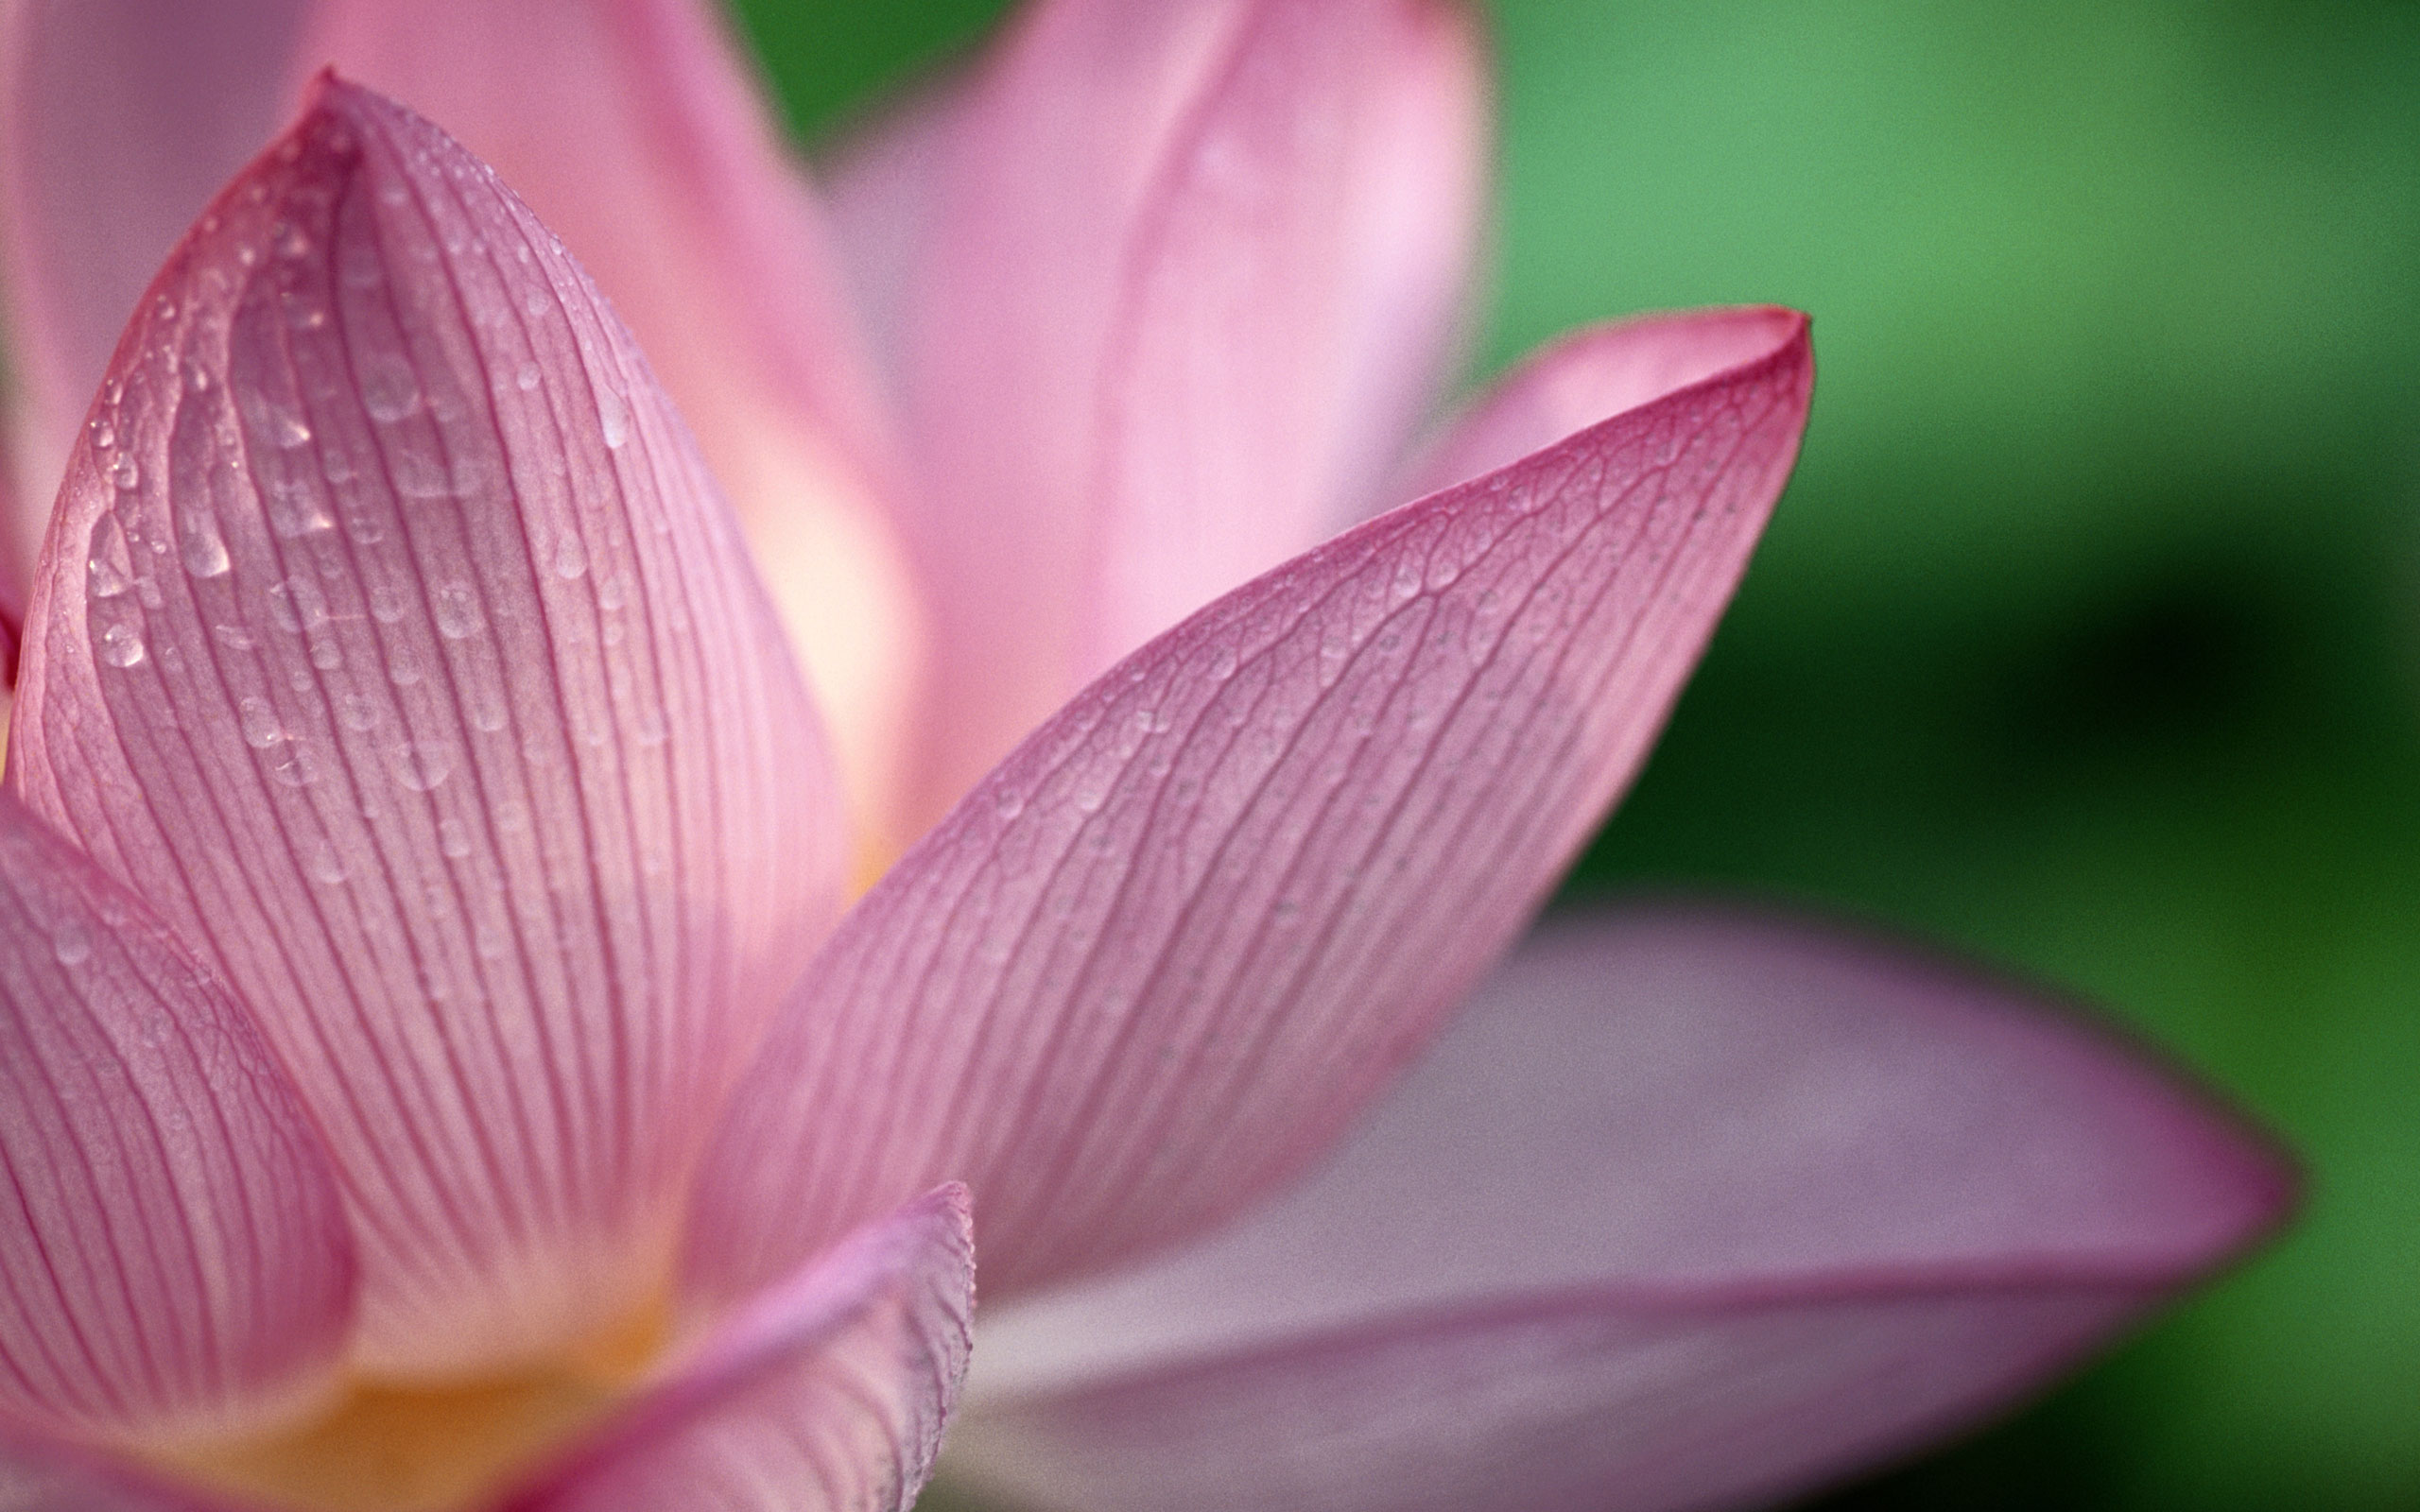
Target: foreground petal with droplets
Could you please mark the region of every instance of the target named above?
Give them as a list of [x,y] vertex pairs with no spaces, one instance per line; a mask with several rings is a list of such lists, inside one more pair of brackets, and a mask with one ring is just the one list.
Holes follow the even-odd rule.
[[333,1172],[308,1119],[239,1004],[170,938],[148,910],[0,793],[0,1418],[85,1439],[172,1438],[242,1430],[303,1408],[331,1387],[352,1314],[354,1259]]
[[899,1512],[912,1503],[930,1472],[967,1365],[973,1296],[972,1237],[965,1189],[949,1186],[865,1228],[750,1302],[666,1380],[643,1394],[594,1444],[530,1491],[502,1503],[502,1512]]
[[1030,737],[860,902],[789,1000],[702,1164],[683,1280],[696,1294],[732,1299],[795,1264],[844,1228],[942,1178],[964,1178],[983,1201],[987,1290],[994,1298],[1176,1240],[1230,1212],[1314,1156],[1422,1042],[1520,928],[1643,757],[1740,573],[1795,454],[1812,375],[1804,318],[1781,315],[1754,357],[1490,475],[1382,516],[1227,596],[1108,674]]
[[921,486],[902,502],[912,543],[934,594],[936,664],[919,781],[925,817],[933,817],[1085,679],[1223,590],[1302,551],[1368,509],[1383,473],[1442,379],[1477,232],[1487,129],[1476,28],[1465,10],[1428,0],[1184,0],[1166,5],[1065,0],[1028,10],[949,102],[905,123],[909,144],[867,148],[884,189],[840,195],[844,231],[898,266],[859,280],[903,316],[893,354]]
[[655,1293],[688,1166],[717,1098],[831,913],[839,872],[839,816],[810,706],[729,512],[631,339],[555,239],[481,166],[424,122],[360,89],[329,80],[296,125],[218,198],[142,301],[75,453],[34,593],[7,777],[9,787],[152,906],[244,995],[326,1133],[340,1168],[364,1261],[359,1364],[390,1375],[476,1369],[614,1325]]
[[953,1437],[953,1466],[1037,1507],[1184,1512],[1645,1512],[1764,1501],[1890,1453],[2021,1395],[2274,1225],[2292,1187],[2277,1158],[2226,1117],[2097,1031],[1995,984],[1807,930],[1686,910],[1639,910],[1547,927],[1494,978],[1470,1009],[1313,1179],[1217,1237],[1144,1268],[987,1317],[973,1398]]

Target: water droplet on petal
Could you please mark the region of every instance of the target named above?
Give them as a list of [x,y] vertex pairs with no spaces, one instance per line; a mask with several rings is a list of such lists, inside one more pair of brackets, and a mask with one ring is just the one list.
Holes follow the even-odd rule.
[[284,739],[284,730],[272,707],[267,700],[256,696],[247,696],[238,701],[239,728],[246,744],[257,749],[268,749]]
[[432,611],[439,633],[449,639],[459,640],[478,634],[485,623],[478,601],[468,585],[456,583],[437,586],[432,596]]
[[186,571],[194,577],[207,579],[224,576],[230,569],[230,557],[214,519],[205,512],[182,516],[179,522],[182,560]]
[[88,959],[92,952],[92,943],[86,926],[79,920],[71,919],[62,921],[52,935],[53,954],[60,965],[73,967]]
[[626,444],[630,437],[631,420],[629,409],[622,398],[609,387],[600,387],[596,394],[602,437],[607,447],[617,450]]
[[398,782],[407,790],[424,793],[433,791],[443,783],[451,774],[455,761],[455,747],[446,740],[408,742],[391,748],[389,760]]
[[108,627],[102,633],[100,653],[103,661],[113,667],[128,668],[140,663],[147,654],[145,644],[140,634],[130,626],[120,624]]

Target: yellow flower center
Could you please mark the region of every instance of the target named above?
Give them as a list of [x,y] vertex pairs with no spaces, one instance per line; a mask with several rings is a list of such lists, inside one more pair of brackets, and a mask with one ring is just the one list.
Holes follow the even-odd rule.
[[665,1331],[661,1308],[601,1341],[540,1366],[493,1380],[431,1387],[359,1381],[308,1423],[248,1439],[184,1447],[154,1454],[158,1463],[181,1479],[248,1503],[295,1512],[450,1512],[477,1505],[519,1481],[596,1427],[661,1354]]

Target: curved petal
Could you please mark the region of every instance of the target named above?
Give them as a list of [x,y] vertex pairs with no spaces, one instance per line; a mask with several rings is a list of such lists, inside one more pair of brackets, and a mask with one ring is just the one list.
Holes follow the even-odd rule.
[[2290,1200],[2291,1179],[2271,1150],[2199,1097],[2094,1031],[1995,983],[1803,929],[1699,912],[1639,910],[1547,929],[1512,962],[1317,1177],[1234,1228],[1153,1265],[987,1319],[974,1402],[953,1443],[956,1464],[1041,1507],[1149,1509],[1684,1508],[1772,1499],[2003,1404],[2268,1229]]
[[1765,305],[1637,317],[1570,333],[1529,356],[1451,421],[1409,469],[1398,495],[1410,499],[1486,475],[1589,425],[1746,362],[1785,337],[1800,317],[1789,310]]
[[172,246],[216,191],[274,132],[287,110],[285,71],[306,0],[230,0],[205,5],[145,5],[117,0],[9,0],[0,17],[0,222],[6,228],[18,504],[0,534],[0,575],[13,597],[26,583],[74,436],[134,304]]
[[819,205],[792,163],[714,8],[702,0],[320,0],[297,59],[306,70],[328,62],[437,121],[500,174],[586,266],[641,343],[737,508],[829,720],[843,775],[866,822],[888,829],[921,653],[918,600],[887,515],[896,464],[860,358]]
[[1430,0],[1195,0],[1159,7],[1064,0],[1036,9],[956,104],[908,334],[907,412],[923,469],[913,541],[935,590],[936,684],[922,801],[936,815],[1087,676],[1224,589],[1313,543],[1366,503],[1441,375],[1476,233],[1485,139],[1483,86],[1467,13]]
[[352,1313],[354,1257],[333,1171],[302,1108],[239,1004],[168,937],[150,913],[5,795],[0,795],[0,1417],[85,1439],[159,1438],[239,1431],[305,1407],[331,1386]]
[[686,1282],[713,1297],[736,1297],[856,1220],[947,1174],[984,1193],[987,1291],[996,1297],[1171,1241],[1226,1213],[1308,1160],[1422,1042],[1515,933],[1637,765],[1709,633],[1788,472],[1806,413],[1812,362],[1802,320],[1756,360],[1604,423],[1489,478],[1392,511],[1226,597],[1106,676],[1028,740],[861,902],[791,997],[701,1166]]
[[11,787],[154,906],[244,993],[333,1143],[365,1254],[363,1364],[385,1373],[454,1370],[554,1346],[652,1293],[688,1165],[718,1095],[834,906],[840,827],[810,707],[729,514],[642,357],[558,242],[486,171],[431,127],[367,92],[330,80],[296,125],[216,200],[143,301],[77,450],[36,588],[7,776]]
[[965,1371],[973,1297],[973,1247],[965,1188],[951,1186],[937,1191],[859,1231],[747,1307],[670,1378],[651,1389],[589,1449],[503,1505],[503,1512],[623,1512],[635,1508],[679,1508],[685,1512],[899,1512],[912,1503],[931,1470]]
[[9,1512],[257,1512],[167,1483],[130,1463],[53,1440],[41,1440],[0,1430],[0,1507]]

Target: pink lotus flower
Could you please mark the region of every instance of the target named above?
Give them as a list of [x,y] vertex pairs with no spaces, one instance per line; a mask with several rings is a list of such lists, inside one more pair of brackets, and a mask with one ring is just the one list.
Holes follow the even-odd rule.
[[[43,1506],[897,1508],[927,1476],[969,1357],[971,1192],[988,1310],[956,1450],[965,1476],[1040,1504],[1082,1507],[1686,1507],[1774,1496],[1995,1408],[2244,1246],[2280,1212],[2289,1180],[2266,1148],[2158,1071],[2015,992],[1880,950],[1709,911],[1635,910],[1552,926],[1478,986],[1642,759],[1789,472],[1810,387],[1805,319],[1774,309],[1666,317],[1581,335],[1546,352],[1414,453],[1464,288],[1484,146],[1478,52],[1461,11],[1406,1],[1043,5],[977,71],[875,138],[838,187],[839,242],[861,272],[851,316],[814,217],[709,19],[684,0],[160,8],[58,0],[9,11],[7,149],[24,507],[65,473],[32,567],[0,823],[0,1487]],[[503,180],[410,112],[333,77],[215,199],[208,194],[327,59],[459,129]]]

